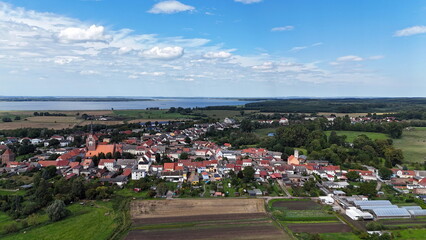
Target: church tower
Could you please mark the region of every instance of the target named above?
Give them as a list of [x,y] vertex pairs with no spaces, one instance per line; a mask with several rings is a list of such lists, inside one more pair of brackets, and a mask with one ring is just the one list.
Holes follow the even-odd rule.
[[1,156],[2,164],[8,164],[10,162],[15,161],[15,154],[9,149],[7,149]]
[[87,138],[86,141],[86,146],[89,152],[90,151],[96,151],[97,141],[97,137],[95,136],[91,133]]

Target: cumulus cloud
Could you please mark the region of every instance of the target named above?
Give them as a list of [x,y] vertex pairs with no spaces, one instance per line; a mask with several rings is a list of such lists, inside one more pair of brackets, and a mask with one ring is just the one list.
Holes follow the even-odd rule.
[[213,59],[228,58],[232,56],[232,54],[228,52],[224,51],[221,51],[217,52],[208,52],[203,55],[204,58]]
[[104,34],[105,30],[103,26],[91,25],[90,27],[86,28],[71,27],[61,30],[58,36],[60,40],[67,41],[104,41],[106,38]]
[[293,30],[294,28],[294,26],[284,26],[280,27],[275,27],[270,30],[273,32],[288,31]]
[[164,47],[162,48],[157,46],[150,49],[146,50],[140,52],[140,56],[145,57],[151,59],[156,59],[171,60],[176,59],[182,57],[184,53],[184,49],[183,48],[178,46],[172,47]]
[[[298,81],[318,83],[355,79],[348,71],[343,74],[337,73],[342,68],[331,68],[327,71],[313,63],[304,63],[278,55],[270,55],[266,53],[238,55],[229,49],[224,49],[222,44],[212,44],[209,39],[195,38],[188,38],[180,36],[162,37],[155,33],[147,34],[140,34],[130,29],[113,29],[56,14],[39,12],[16,7],[0,1],[0,75],[5,79],[11,79],[9,88],[1,87],[0,94],[20,94],[14,89],[20,89],[20,84],[31,85],[33,80],[42,79],[48,83],[54,83],[55,79],[60,79],[61,86],[70,90],[77,90],[81,84],[90,84],[97,75],[102,75],[102,79],[113,91],[120,80],[141,79],[133,82],[134,88],[126,89],[126,93],[133,92],[139,87],[152,83],[152,89],[157,94],[163,94],[166,88],[173,88],[177,86],[173,81],[181,81],[179,85],[191,84],[191,86],[206,87],[208,83],[219,85],[233,83],[237,86],[247,82],[268,82],[280,84],[294,83]],[[358,79],[371,79],[373,76],[363,78],[363,71],[354,75]],[[367,60],[380,59],[379,55],[361,58]],[[23,74],[19,74],[25,66],[29,70]],[[105,94],[104,89],[98,90],[95,94]],[[46,91],[40,94],[52,94]]]
[[396,31],[394,34],[394,36],[399,37],[409,36],[414,35],[426,33],[426,26],[412,26],[414,27],[410,27]]
[[166,1],[160,2],[156,4],[148,11],[149,13],[158,14],[170,14],[187,11],[192,11],[196,9],[192,6],[186,5],[178,1],[172,0],[170,1]]
[[235,0],[235,2],[240,2],[244,4],[249,4],[261,2],[264,0]]

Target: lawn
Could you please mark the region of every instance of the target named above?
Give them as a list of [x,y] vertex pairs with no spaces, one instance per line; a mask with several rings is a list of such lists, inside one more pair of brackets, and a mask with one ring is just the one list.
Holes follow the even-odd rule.
[[[386,139],[390,138],[387,134],[381,133],[370,132],[352,131],[334,131],[340,136],[345,135],[347,136],[346,141],[349,142],[353,142],[354,139],[360,135],[365,135],[374,140],[377,139]],[[330,136],[331,131],[327,131],[325,132],[328,138],[329,134]]]
[[420,162],[418,163],[423,163],[426,159],[426,127],[417,127],[415,128],[410,128],[410,130],[404,130],[403,134],[401,139],[394,140],[394,144],[396,148],[399,148],[403,150],[404,158],[404,162],[415,163]]
[[319,235],[324,239],[331,240],[359,240],[360,238],[356,235],[353,233],[323,233]]
[[93,206],[87,205],[73,204],[67,208],[73,213],[65,219],[57,222],[44,224],[26,231],[6,236],[3,239],[17,240],[22,239],[42,239],[51,240],[56,239],[60,240],[75,239],[83,240],[98,239],[109,239],[110,237],[115,231],[118,226],[115,220],[116,215],[112,209],[112,203],[106,202],[95,202]]
[[0,195],[19,195],[21,196],[25,194],[25,191],[23,190],[17,190],[19,191],[14,190],[4,189],[0,189]]
[[257,129],[253,132],[260,137],[267,137],[269,133],[275,133],[277,128],[260,128],[262,129]]
[[133,191],[133,189],[124,188],[116,192],[116,194],[124,197],[141,198],[146,198],[148,197],[147,192],[148,194],[148,191],[144,191],[138,192]]
[[411,239],[409,240],[416,239],[425,239],[426,231],[426,229],[405,229],[407,230],[402,230],[392,231],[392,232],[396,237],[396,239]]

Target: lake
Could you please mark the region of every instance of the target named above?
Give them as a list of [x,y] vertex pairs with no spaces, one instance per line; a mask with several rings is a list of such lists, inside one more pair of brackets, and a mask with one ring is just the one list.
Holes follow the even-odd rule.
[[243,105],[254,101],[240,101],[236,99],[221,99],[199,98],[178,98],[174,99],[160,98],[152,101],[123,101],[95,102],[87,101],[82,102],[78,101],[25,101],[21,102],[17,101],[7,102],[8,101],[0,102],[0,111],[9,111],[13,110],[20,111],[29,111],[66,110],[109,110],[112,108],[116,110],[133,109],[144,109],[157,107],[161,109],[167,109],[173,107],[191,108],[213,106],[224,106]]

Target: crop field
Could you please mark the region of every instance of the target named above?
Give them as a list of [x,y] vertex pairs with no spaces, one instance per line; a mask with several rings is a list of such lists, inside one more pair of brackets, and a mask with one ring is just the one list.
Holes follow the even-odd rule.
[[122,117],[128,119],[159,119],[157,120],[166,119],[175,119],[173,120],[182,119],[186,119],[194,117],[190,115],[185,115],[178,113],[169,113],[168,110],[114,110],[113,112],[115,116]]
[[175,199],[173,200],[157,200],[133,201],[131,204],[131,215],[133,224],[126,240],[141,239],[240,239],[291,239],[286,233],[274,225],[272,221],[267,215],[263,199]]
[[305,201],[299,201],[301,200],[297,201],[276,201],[272,203],[272,207],[277,208],[285,208],[289,210],[321,210],[322,208],[323,207],[319,204],[315,202],[309,200]]
[[413,163],[423,163],[426,159],[426,127],[418,127],[414,128],[410,128],[408,131],[407,129],[403,131],[402,139],[394,139],[394,145],[398,148],[402,149],[404,157],[404,162]]
[[133,201],[131,204],[131,215],[133,219],[144,218],[170,217],[193,216],[198,216],[200,211],[205,215],[213,215],[226,213],[229,214],[252,213],[265,213],[264,203],[262,199],[241,199],[237,200],[231,199],[178,199],[176,200],[160,200],[138,201]]
[[57,129],[55,130],[66,128],[71,128],[80,122],[80,120],[73,116],[32,116],[21,120],[9,122],[0,122],[0,130],[7,130],[21,128],[42,128]]
[[297,232],[298,233],[303,232],[315,234],[318,233],[335,233],[346,232],[350,232],[352,231],[351,227],[340,222],[328,222],[326,223],[317,223],[295,224],[288,224],[288,228],[293,232]]
[[292,233],[303,233],[303,232],[315,234],[320,233],[342,233],[351,232],[351,227],[343,223],[333,214],[328,211],[327,207],[308,199],[287,199],[285,200],[272,200],[269,205],[273,215],[279,222],[287,227]]
[[[374,140],[377,139],[386,139],[390,138],[387,134],[381,133],[370,132],[352,131],[334,131],[340,136],[345,135],[347,136],[346,141],[349,142],[353,142],[354,139],[360,135],[365,135]],[[328,138],[329,134],[330,136],[331,131],[327,131],[325,132]]]

